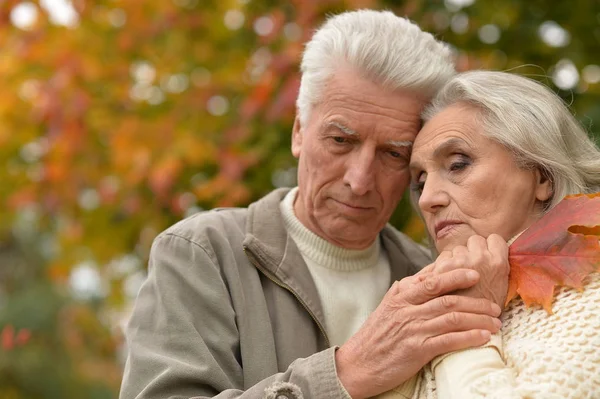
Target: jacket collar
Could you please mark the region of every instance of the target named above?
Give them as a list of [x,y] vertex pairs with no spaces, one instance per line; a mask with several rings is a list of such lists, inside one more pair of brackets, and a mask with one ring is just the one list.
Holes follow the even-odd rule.
[[[252,263],[277,284],[282,285],[295,295],[315,317],[317,322],[324,326],[324,316],[317,289],[310,273],[296,245],[287,233],[282,215],[280,211],[280,203],[290,190],[289,188],[281,188],[273,191],[258,201],[251,204],[249,208],[245,239],[243,243],[244,248]],[[380,234],[382,241],[382,246],[388,256],[391,269],[391,277],[390,286],[395,281],[417,272],[426,257],[423,253],[413,253],[421,259],[408,259],[406,245],[401,242],[410,240],[391,226],[387,224]]]

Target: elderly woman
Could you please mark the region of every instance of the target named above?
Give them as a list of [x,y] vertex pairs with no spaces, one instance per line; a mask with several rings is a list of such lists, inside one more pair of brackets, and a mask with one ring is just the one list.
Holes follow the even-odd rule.
[[[453,258],[461,259],[458,263],[486,255],[486,246],[498,236],[509,242],[530,226],[568,194],[600,192],[600,152],[557,96],[544,86],[527,78],[502,72],[474,71],[458,75],[448,82],[424,114],[425,124],[415,140],[410,165],[413,197],[424,220],[432,242],[440,256],[433,267],[427,267],[426,274]],[[488,398],[600,398],[600,273],[595,273],[588,277],[584,292],[564,288],[557,290],[552,316],[540,308],[527,308],[520,299],[512,300],[502,316],[503,326],[500,334],[485,347],[452,353],[434,360],[425,370],[413,397],[453,399]],[[396,393],[388,392],[386,397],[402,398],[400,391]]]

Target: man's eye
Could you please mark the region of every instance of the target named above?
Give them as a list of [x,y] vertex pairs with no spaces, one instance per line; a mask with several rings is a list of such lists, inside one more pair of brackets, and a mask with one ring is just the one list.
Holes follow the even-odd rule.
[[340,143],[341,144],[346,143],[349,141],[346,138],[338,136],[333,137],[333,139],[336,143]]
[[400,158],[401,156],[401,154],[399,152],[391,151],[389,153],[392,157],[396,158]]

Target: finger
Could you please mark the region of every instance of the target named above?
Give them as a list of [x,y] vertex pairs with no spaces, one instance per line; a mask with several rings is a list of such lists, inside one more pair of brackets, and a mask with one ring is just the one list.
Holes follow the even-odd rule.
[[452,257],[452,252],[446,250],[439,254],[437,258],[434,262],[422,269],[419,273],[427,271],[434,272],[440,272],[438,265],[438,262],[442,262],[447,259],[451,259]]
[[438,256],[436,260],[436,261],[439,260],[448,259],[452,258],[452,251],[448,250],[443,250]]
[[462,312],[450,312],[430,320],[424,321],[422,325],[423,331],[432,335],[438,335],[450,333],[477,329],[490,331],[492,333],[496,333],[501,327],[500,319],[486,315],[466,313]]
[[452,250],[452,257],[455,258],[459,257],[463,257],[467,256],[469,252],[467,248],[467,247],[461,245],[454,247]]
[[388,290],[386,294],[384,295],[384,299],[389,296],[390,297],[398,295],[406,292],[409,288],[417,283],[424,281],[431,273],[426,273],[422,274],[417,274],[410,276],[404,278],[400,280],[396,280]]
[[429,315],[433,318],[445,314],[452,312],[463,312],[467,313],[488,315],[494,317],[498,317],[501,313],[501,308],[495,303],[486,299],[466,297],[458,295],[444,295],[419,306],[418,311],[424,314]]
[[465,268],[466,256],[457,253],[456,257],[453,251],[445,251],[441,254],[444,254],[444,256],[440,255],[435,262],[435,273],[442,273],[462,268]]
[[470,255],[468,249],[464,246],[455,246],[452,251],[452,259],[454,262],[454,268],[458,267],[461,268],[471,268],[469,260]]
[[508,253],[509,249],[507,244],[505,240],[501,236],[497,234],[491,234],[487,239],[487,246],[489,250],[493,257],[498,256],[502,256],[500,257],[508,259]]
[[388,297],[394,296],[399,294],[404,291],[402,280],[396,280],[388,290],[384,296],[382,300]]
[[424,272],[420,272],[419,274],[414,275],[412,281],[411,279],[411,284],[413,284],[424,281],[425,280],[430,276],[434,274],[434,272],[432,271],[428,271]]
[[407,286],[411,286],[427,279],[433,273],[429,272],[425,272],[423,273],[419,273],[412,276],[410,276],[406,277],[401,280],[402,284],[402,288],[406,289]]
[[433,272],[435,269],[435,263],[431,263],[423,268],[418,272],[417,271],[416,275],[427,274]]
[[467,248],[470,256],[470,260],[475,264],[479,262],[483,261],[485,254],[488,250],[487,240],[483,237],[478,235],[474,235],[468,238],[467,244]]
[[486,344],[491,339],[491,333],[487,330],[468,330],[470,331],[454,332],[440,335],[429,338],[425,341],[424,345],[432,357],[438,356],[449,352],[456,351],[479,346]]
[[417,305],[422,304],[432,299],[456,290],[468,288],[476,284],[479,279],[479,273],[473,270],[459,269],[439,274],[434,274],[429,276],[425,280],[414,285],[404,293],[399,294],[405,295],[405,299],[410,303]]

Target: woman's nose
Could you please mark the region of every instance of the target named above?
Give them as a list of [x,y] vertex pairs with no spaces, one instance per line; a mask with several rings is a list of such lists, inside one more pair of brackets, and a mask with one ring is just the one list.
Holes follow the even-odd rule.
[[450,202],[450,198],[441,179],[436,178],[435,174],[429,174],[425,182],[421,194],[418,201],[418,206],[422,212],[434,213],[447,206]]

